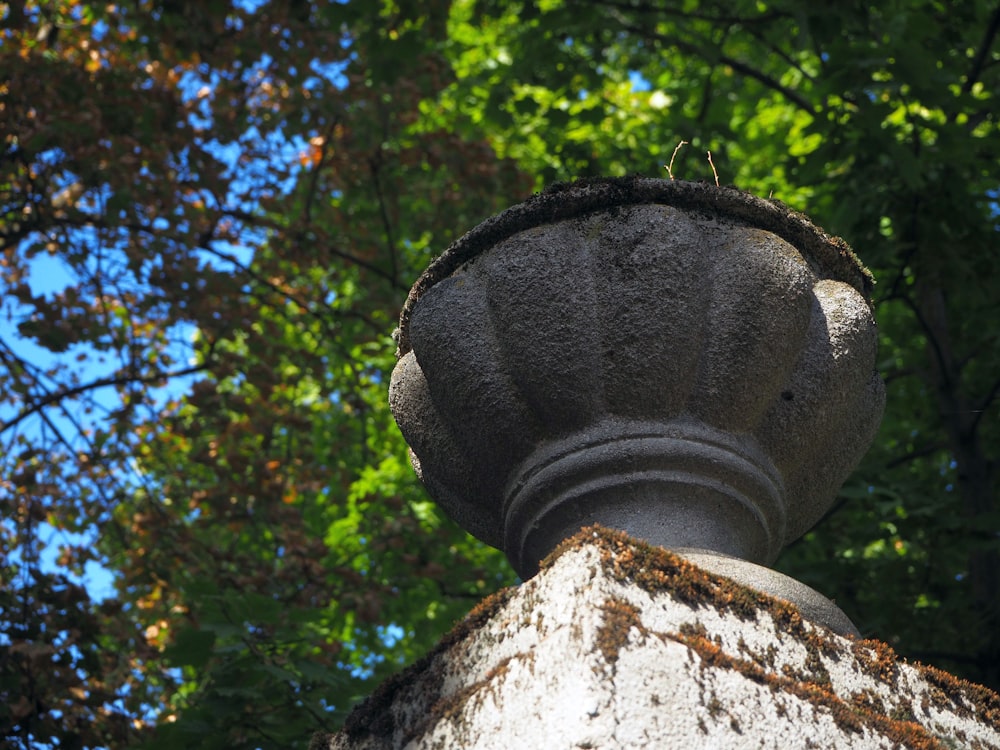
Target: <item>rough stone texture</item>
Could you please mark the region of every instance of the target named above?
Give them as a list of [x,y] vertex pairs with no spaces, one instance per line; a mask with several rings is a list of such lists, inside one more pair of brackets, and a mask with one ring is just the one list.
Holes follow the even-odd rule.
[[495,596],[473,611],[427,658],[385,684],[350,716],[342,734],[316,738],[315,745],[333,750],[539,748],[777,748],[908,748],[922,750],[953,748],[1000,749],[1000,696],[941,672],[903,662],[883,642],[843,638],[802,618],[795,607],[705,572],[670,553],[631,540],[621,534],[591,529],[563,545],[533,580]]
[[783,207],[737,191],[690,183],[631,178],[583,182],[551,190],[482,224],[456,243],[416,284],[402,316],[399,334],[400,359],[390,386],[390,404],[411,450],[414,465],[434,499],[465,529],[505,551],[522,578],[534,574],[539,560],[583,526],[596,521],[665,547],[698,548],[767,564],[820,518],[878,430],[885,390],[874,369],[878,337],[867,296],[871,281],[846,246]]
[[777,200],[764,200],[736,188],[713,186],[708,183],[658,179],[631,176],[624,178],[588,178],[569,183],[558,183],[482,223],[455,242],[422,274],[412,289],[402,312],[398,337],[400,355],[410,350],[407,331],[409,316],[416,301],[429,288],[476,255],[524,229],[622,206],[645,204],[667,205],[709,216],[725,215],[744,224],[771,232],[783,238],[824,269],[823,275],[844,280],[868,299],[873,285],[873,278],[843,239],[830,236],[811,222],[808,217],[789,208]]

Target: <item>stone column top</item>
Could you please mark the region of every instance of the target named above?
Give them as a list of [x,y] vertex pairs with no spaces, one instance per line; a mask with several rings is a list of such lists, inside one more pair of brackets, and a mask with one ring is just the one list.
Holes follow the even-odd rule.
[[427,290],[483,251],[523,230],[618,207],[646,204],[661,204],[771,232],[798,249],[810,262],[818,276],[845,282],[858,291],[871,307],[872,275],[842,238],[827,234],[807,217],[775,199],[763,199],[738,189],[701,182],[647,178],[635,175],[626,177],[598,177],[553,184],[541,192],[483,222],[451,244],[421,275],[411,289],[401,311],[399,327],[394,335],[397,343],[397,358],[411,351],[409,323],[414,305]]

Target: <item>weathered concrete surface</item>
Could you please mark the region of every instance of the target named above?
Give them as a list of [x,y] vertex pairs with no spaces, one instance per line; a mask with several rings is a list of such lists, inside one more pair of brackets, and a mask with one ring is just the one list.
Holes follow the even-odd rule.
[[665,547],[698,547],[766,565],[822,516],[878,429],[885,391],[875,370],[877,334],[867,295],[871,282],[845,244],[827,236],[797,213],[738,191],[668,180],[629,179],[588,181],[550,190],[482,224],[452,246],[416,284],[401,318],[398,364],[390,388],[390,404],[413,454],[414,465],[434,499],[465,529],[506,552],[522,578],[533,576],[540,559],[583,525],[601,523]]
[[351,715],[342,734],[316,739],[316,746],[334,750],[567,748],[830,748],[1000,749],[1000,696],[932,669],[904,663],[884,643],[843,638],[804,619],[794,607],[705,572],[670,553],[635,542],[619,533],[590,529],[563,545],[535,579],[485,601],[423,661],[386,683]]

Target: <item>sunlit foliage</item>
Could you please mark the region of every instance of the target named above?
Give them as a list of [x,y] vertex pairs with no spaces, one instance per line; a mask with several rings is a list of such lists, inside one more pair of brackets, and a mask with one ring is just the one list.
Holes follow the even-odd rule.
[[[852,243],[879,279],[875,293],[889,403],[881,435],[828,518],[779,561],[784,569],[833,597],[864,630],[910,656],[1000,687],[1000,592],[997,395],[1000,385],[997,171],[1000,12],[991,3],[635,0],[385,0],[54,2],[0,3],[0,286],[4,301],[0,346],[0,728],[13,747],[304,747],[313,731],[336,729],[348,709],[381,679],[423,652],[481,596],[514,579],[502,558],[440,516],[414,478],[385,402],[396,316],[411,283],[430,259],[476,223],[553,181],[595,174],[660,174],[682,139],[672,173],[682,179],[713,180],[708,149],[722,181],[791,204]],[[112,590],[99,594],[81,583],[95,565],[111,574]]]

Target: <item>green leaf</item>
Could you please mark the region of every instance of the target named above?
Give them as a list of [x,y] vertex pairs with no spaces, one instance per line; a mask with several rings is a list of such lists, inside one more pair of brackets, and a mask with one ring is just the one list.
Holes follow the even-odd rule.
[[213,654],[213,648],[216,642],[216,632],[190,628],[185,628],[175,634],[173,642],[163,652],[164,659],[173,666],[178,667],[189,666],[198,669],[204,667]]

